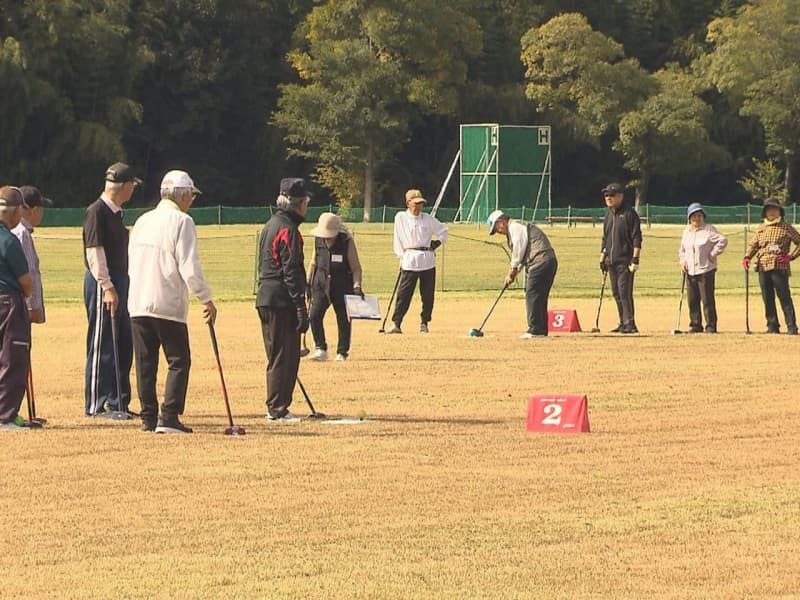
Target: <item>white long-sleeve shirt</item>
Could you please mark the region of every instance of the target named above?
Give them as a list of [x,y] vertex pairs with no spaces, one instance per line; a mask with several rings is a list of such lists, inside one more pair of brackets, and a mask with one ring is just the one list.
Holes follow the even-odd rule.
[[524,264],[527,258],[528,244],[528,229],[526,225],[516,220],[509,220],[508,225],[508,232],[507,236],[508,242],[512,249],[511,253],[510,268],[514,270],[519,271]]
[[192,293],[202,304],[212,300],[211,291],[204,278],[200,264],[195,225],[191,217],[170,200],[162,199],[155,208],[139,217],[132,230],[129,245],[129,266],[130,284],[128,306],[131,317],[146,316],[187,323],[189,302],[188,292]]
[[686,227],[683,233],[679,250],[679,263],[686,268],[688,275],[700,275],[717,269],[717,258],[726,248],[728,241],[713,225],[705,224],[701,228],[695,229],[690,225]]
[[434,234],[444,245],[448,236],[448,229],[435,218],[424,212],[415,217],[409,210],[396,214],[394,222],[394,251],[397,257],[401,259],[401,269],[409,271],[425,271],[435,267],[435,255],[433,251],[427,250],[417,250],[417,248],[429,248]]
[[19,240],[29,267],[29,273],[33,283],[31,296],[26,299],[28,310],[32,310],[43,309],[43,295],[42,282],[38,256],[36,252],[32,236],[33,227],[24,219],[21,219],[19,223],[11,231]]

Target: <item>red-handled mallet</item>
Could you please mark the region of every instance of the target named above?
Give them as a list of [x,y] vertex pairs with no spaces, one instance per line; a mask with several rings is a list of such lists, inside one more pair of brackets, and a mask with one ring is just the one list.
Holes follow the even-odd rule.
[[224,431],[224,435],[232,435],[236,436],[245,435],[245,430],[243,427],[234,425],[227,391],[220,359],[219,351],[213,323],[208,323],[213,350],[215,356],[222,387],[223,394],[229,425]]

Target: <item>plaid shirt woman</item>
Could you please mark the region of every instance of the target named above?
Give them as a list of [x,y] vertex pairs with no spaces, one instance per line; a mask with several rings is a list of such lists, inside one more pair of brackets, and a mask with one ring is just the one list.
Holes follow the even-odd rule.
[[[785,213],[784,209],[776,199],[766,199],[762,211],[763,222],[759,227],[749,244],[742,263],[744,269],[748,270],[752,259],[755,259],[765,310],[767,333],[780,333],[775,301],[775,295],[780,301],[786,322],[787,334],[797,335],[797,326],[795,312],[789,286],[790,262],[800,255],[800,234],[794,227],[783,220]],[[794,249],[790,250],[793,242]]]

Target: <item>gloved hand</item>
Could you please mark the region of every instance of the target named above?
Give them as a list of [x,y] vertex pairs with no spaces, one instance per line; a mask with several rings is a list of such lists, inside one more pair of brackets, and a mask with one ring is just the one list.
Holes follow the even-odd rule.
[[303,306],[297,307],[296,311],[298,324],[297,327],[297,331],[301,333],[306,333],[309,327],[309,317],[308,312],[304,304]]
[[361,287],[362,286],[357,285],[353,287],[353,294],[356,295],[360,296],[362,300],[364,299],[365,295]]
[[745,271],[749,270],[751,259],[747,257],[744,257],[742,261],[742,267]]
[[440,240],[432,240],[430,244],[430,249],[434,251],[443,244]]
[[777,259],[777,263],[782,265],[786,265],[787,264],[791,261],[791,257],[787,254],[782,254],[784,255],[780,255]]
[[606,273],[608,272],[608,264],[604,261],[606,260],[601,260],[599,264],[600,264],[600,268],[601,272],[605,274]]
[[630,265],[629,263],[628,269],[631,273],[635,273],[639,268],[639,258],[637,257],[632,257]]

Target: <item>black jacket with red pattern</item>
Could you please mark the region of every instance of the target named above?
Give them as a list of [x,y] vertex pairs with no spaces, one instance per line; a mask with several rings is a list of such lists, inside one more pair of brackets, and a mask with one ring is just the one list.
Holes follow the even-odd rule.
[[306,275],[304,265],[303,240],[298,228],[303,218],[294,211],[285,211],[278,209],[263,228],[259,238],[257,307],[282,308],[298,308],[305,305]]

